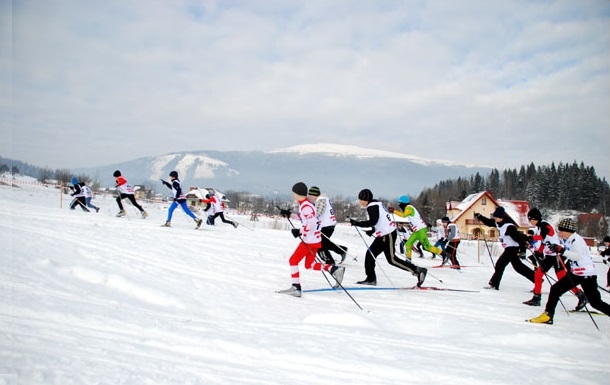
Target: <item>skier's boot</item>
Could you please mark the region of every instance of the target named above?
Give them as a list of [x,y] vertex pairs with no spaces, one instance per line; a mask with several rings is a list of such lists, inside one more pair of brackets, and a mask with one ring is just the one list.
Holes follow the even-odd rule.
[[549,324],[553,324],[553,316],[547,313],[548,312],[543,312],[542,314],[537,317],[530,319],[529,318],[529,322],[536,323],[542,323]]
[[418,270],[417,276],[418,278],[417,287],[421,287],[425,280],[427,273],[427,269],[425,268],[419,267]]
[[194,220],[196,223],[196,229],[200,228],[200,227],[203,222],[203,220],[199,218],[195,218]]
[[530,306],[541,306],[541,295],[539,294],[534,294],[532,298],[530,300],[526,301],[525,301],[522,303]]
[[120,210],[118,214],[117,213],[116,217],[122,217],[126,215],[126,211],[124,210]]
[[376,286],[376,280],[370,281],[369,281],[365,279],[365,280],[355,282],[358,284],[365,285]]
[[171,227],[171,223],[170,221],[166,221],[163,225],[160,226],[162,227]]
[[574,310],[577,311],[583,309],[588,302],[588,301],[583,291],[580,291],[577,295],[579,301]]
[[293,284],[290,288],[278,291],[276,292],[279,293],[290,295],[296,297],[301,297],[301,286],[296,284]]
[[148,217],[148,213],[146,211],[142,211],[141,214],[142,219],[144,219]]
[[336,285],[334,285],[334,287],[338,287],[341,283],[343,279],[345,271],[345,267],[341,266],[333,266],[330,270],[330,274],[334,277],[336,281]]

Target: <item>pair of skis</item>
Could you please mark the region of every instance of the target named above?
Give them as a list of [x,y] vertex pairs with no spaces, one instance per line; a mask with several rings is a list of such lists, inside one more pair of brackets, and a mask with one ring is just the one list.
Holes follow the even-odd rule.
[[[442,287],[426,286],[419,287],[415,286],[409,287],[388,287],[366,286],[359,286],[357,287],[345,287],[346,290],[361,291],[385,291],[408,290],[417,290],[442,291],[465,292],[480,292],[477,290],[459,289]],[[327,288],[310,289],[302,290],[303,293],[307,292],[311,293],[318,292],[337,291],[339,289],[332,287],[325,287]]]

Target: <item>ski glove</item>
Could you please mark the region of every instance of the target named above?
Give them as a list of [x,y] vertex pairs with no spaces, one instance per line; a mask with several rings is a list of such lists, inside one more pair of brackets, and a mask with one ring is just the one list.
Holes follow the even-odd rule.
[[297,238],[300,236],[300,229],[292,229],[291,232],[294,237]]
[[365,233],[366,235],[370,237],[374,235],[375,231],[374,229],[369,229],[371,230],[367,230]]
[[550,250],[554,253],[560,253],[564,250],[563,249],[560,245],[554,244],[549,244],[548,246],[549,250]]
[[351,226],[357,226],[357,221],[351,218],[349,220]]
[[285,218],[289,218],[291,215],[292,214],[290,209],[280,209],[280,216],[284,217]]
[[606,264],[608,264],[608,261],[605,259],[603,259],[603,263]]
[[519,258],[523,260],[524,258],[525,260],[526,255],[525,251],[519,251],[517,254]]

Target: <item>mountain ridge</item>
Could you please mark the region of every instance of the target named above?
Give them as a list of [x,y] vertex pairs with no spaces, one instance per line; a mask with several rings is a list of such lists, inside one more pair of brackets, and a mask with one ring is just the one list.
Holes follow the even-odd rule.
[[196,150],[175,152],[92,168],[81,168],[72,170],[78,174],[83,173],[89,175],[107,187],[114,185],[113,171],[118,168],[132,184],[145,184],[160,192],[165,192],[157,182],[161,179],[166,179],[170,171],[177,170],[184,186],[216,187],[226,191],[230,190],[245,191],[260,195],[289,195],[291,186],[297,181],[304,181],[307,185],[319,185],[323,192],[332,195],[355,196],[361,188],[370,188],[378,196],[390,196],[406,194],[418,194],[423,188],[432,186],[443,180],[461,177],[469,177],[477,172],[484,173],[491,171],[489,167],[464,165],[448,161],[426,159],[409,155],[351,146],[327,144],[314,144],[297,146],[271,151],[234,151]]

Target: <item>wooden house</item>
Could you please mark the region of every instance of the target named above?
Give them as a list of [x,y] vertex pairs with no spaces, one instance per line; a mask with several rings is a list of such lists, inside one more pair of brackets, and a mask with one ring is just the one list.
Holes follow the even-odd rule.
[[451,201],[446,203],[446,211],[447,215],[458,227],[462,239],[478,239],[482,237],[488,240],[498,240],[499,232],[497,228],[484,226],[481,222],[474,218],[474,214],[479,213],[489,218],[498,206],[504,207],[508,216],[517,223],[518,229],[525,233],[531,226],[527,218],[527,213],[530,209],[528,202],[524,201],[511,201],[497,200],[487,191],[471,194],[462,201]]

